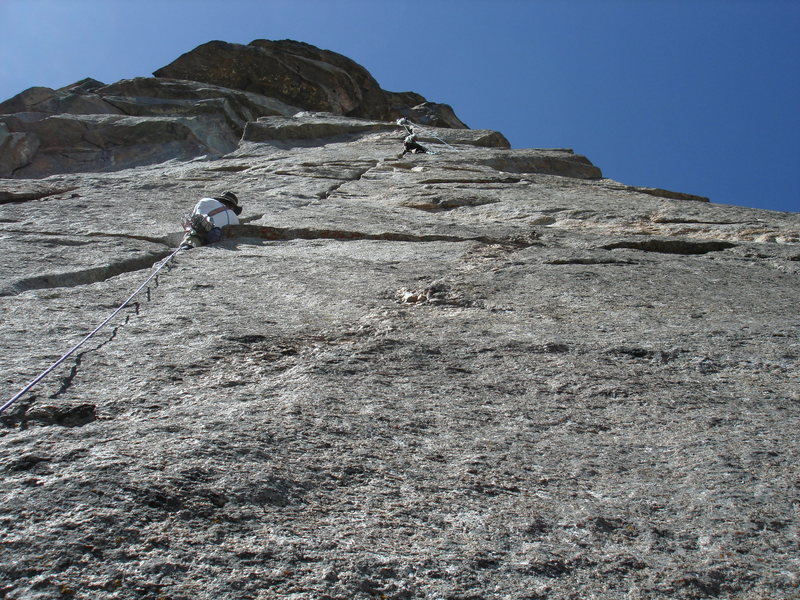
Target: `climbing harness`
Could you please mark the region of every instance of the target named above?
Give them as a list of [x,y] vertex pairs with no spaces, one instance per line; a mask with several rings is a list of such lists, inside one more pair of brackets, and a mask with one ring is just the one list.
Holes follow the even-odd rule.
[[4,411],[35,386],[40,381],[68,358],[86,342],[103,328],[139,294],[177,254],[181,252],[185,248],[179,247],[168,256],[162,260],[153,265],[153,272],[116,310],[87,335],[77,344],[57,360],[49,367],[31,381],[15,395],[0,407],[0,414]]

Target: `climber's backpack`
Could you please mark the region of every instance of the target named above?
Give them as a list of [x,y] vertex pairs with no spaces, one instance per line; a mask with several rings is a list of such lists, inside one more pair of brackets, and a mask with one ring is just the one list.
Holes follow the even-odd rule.
[[198,234],[204,234],[210,231],[214,227],[213,223],[208,215],[196,213],[191,216],[190,221],[191,228]]
[[182,225],[185,231],[190,231],[201,239],[205,245],[220,241],[222,237],[222,232],[219,227],[215,227],[211,217],[225,211],[230,209],[226,206],[222,206],[213,210],[206,215],[201,213],[185,214],[182,220]]

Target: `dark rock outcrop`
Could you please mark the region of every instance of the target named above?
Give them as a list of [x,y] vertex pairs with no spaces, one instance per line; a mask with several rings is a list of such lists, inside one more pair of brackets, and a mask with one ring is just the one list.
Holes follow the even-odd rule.
[[204,44],[183,55],[168,65],[153,72],[156,77],[192,80],[277,98],[287,103],[308,109],[358,117],[380,119],[386,117],[388,108],[384,95],[379,85],[366,69],[342,55],[299,42],[258,40],[246,45],[215,41]]
[[449,106],[426,102],[424,97],[412,92],[398,93],[384,91],[365,68],[345,56],[304,43],[290,40],[275,41],[256,40],[247,45],[215,41],[203,44],[154,72],[154,76],[198,81],[273,97],[304,109],[375,120],[391,120],[405,116],[422,124],[440,127],[466,128]]
[[94,93],[98,88],[102,88],[104,84],[96,80],[88,78],[56,90],[45,87],[32,87],[5,101],[0,104],[0,114],[29,113],[42,113],[50,115],[62,113],[77,114],[123,114],[120,110],[105,102],[101,96]]
[[458,129],[467,128],[455,114],[451,106],[445,104],[428,102],[426,101],[417,105],[400,107],[392,110],[389,115],[392,119],[396,116],[408,118],[413,122],[422,125],[444,128],[453,128]]

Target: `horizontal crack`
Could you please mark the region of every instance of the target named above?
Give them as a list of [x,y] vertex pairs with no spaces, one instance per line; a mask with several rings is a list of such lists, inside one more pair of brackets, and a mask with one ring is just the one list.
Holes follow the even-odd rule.
[[659,217],[657,216],[650,219],[652,222],[662,224],[690,224],[713,225],[757,225],[751,221],[710,221],[696,220],[684,218],[675,218]]
[[522,178],[510,177],[504,178],[458,178],[460,179],[435,178],[422,180],[417,183],[421,184],[500,184],[519,183]]
[[675,192],[659,188],[652,188],[636,186],[629,186],[622,184],[617,185],[611,184],[606,184],[601,186],[611,190],[637,193],[641,193],[657,197],[672,199],[705,202],[710,202],[709,198],[701,196],[679,192]]
[[66,187],[49,187],[40,189],[15,191],[16,190],[0,190],[0,204],[19,203],[46,198],[52,196],[69,192],[76,190],[79,186],[68,186]]
[[171,246],[170,238],[175,236],[170,235],[162,237],[153,237],[140,235],[96,232],[92,232],[82,235],[99,237],[122,238],[130,239]]
[[388,232],[371,234],[365,232],[329,229],[283,228],[253,225],[238,225],[226,227],[225,232],[226,238],[256,238],[274,241],[281,240],[308,239],[327,239],[343,241],[372,240],[408,242],[476,242],[488,244],[498,244],[525,247],[542,244],[535,240],[539,235],[532,232],[524,236],[520,236],[504,238],[495,238],[484,236],[469,237],[437,234],[421,235],[416,235],[408,233]]
[[652,239],[640,241],[625,241],[608,244],[601,247],[606,250],[623,249],[632,249],[650,252],[685,255],[697,255],[720,251],[731,248],[736,247],[736,244],[722,241],[701,241],[679,240],[663,240]]
[[278,175],[290,177],[300,177],[312,179],[317,179],[332,180],[342,182],[351,181],[351,179],[343,179],[339,176],[329,175],[324,175],[311,173],[299,172],[291,172],[279,170],[273,172],[272,175]]
[[545,262],[545,264],[556,265],[634,265],[639,264],[637,261],[627,260],[607,259],[599,258],[564,258],[562,259],[555,259]]
[[[36,236],[65,237],[95,237],[118,238],[130,239],[140,241],[144,241],[157,244],[170,246],[173,235],[158,237],[118,233],[97,232],[81,233],[75,233],[31,230],[21,229],[4,229],[4,232]],[[77,245],[68,243],[64,245]]]
[[170,250],[155,252],[149,252],[142,256],[131,258],[107,265],[58,273],[44,274],[16,280],[0,288],[0,296],[12,296],[30,290],[63,287],[72,287],[100,282],[123,273],[136,271],[150,267],[156,262],[165,258],[171,254]]

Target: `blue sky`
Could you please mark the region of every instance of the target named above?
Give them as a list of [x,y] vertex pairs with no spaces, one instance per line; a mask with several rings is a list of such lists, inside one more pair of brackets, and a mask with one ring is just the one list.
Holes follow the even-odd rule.
[[367,68],[385,90],[416,91],[432,101],[449,103],[470,127],[500,130],[516,148],[570,147],[592,160],[606,176],[631,185],[658,187],[711,197],[712,202],[800,212],[800,0],[407,0],[403,2],[377,0],[0,0],[0,99],[6,99],[31,86],[61,87],[88,76],[109,83],[125,78],[148,75],[198,45],[214,39],[246,44],[255,39],[295,39],[344,54]]

